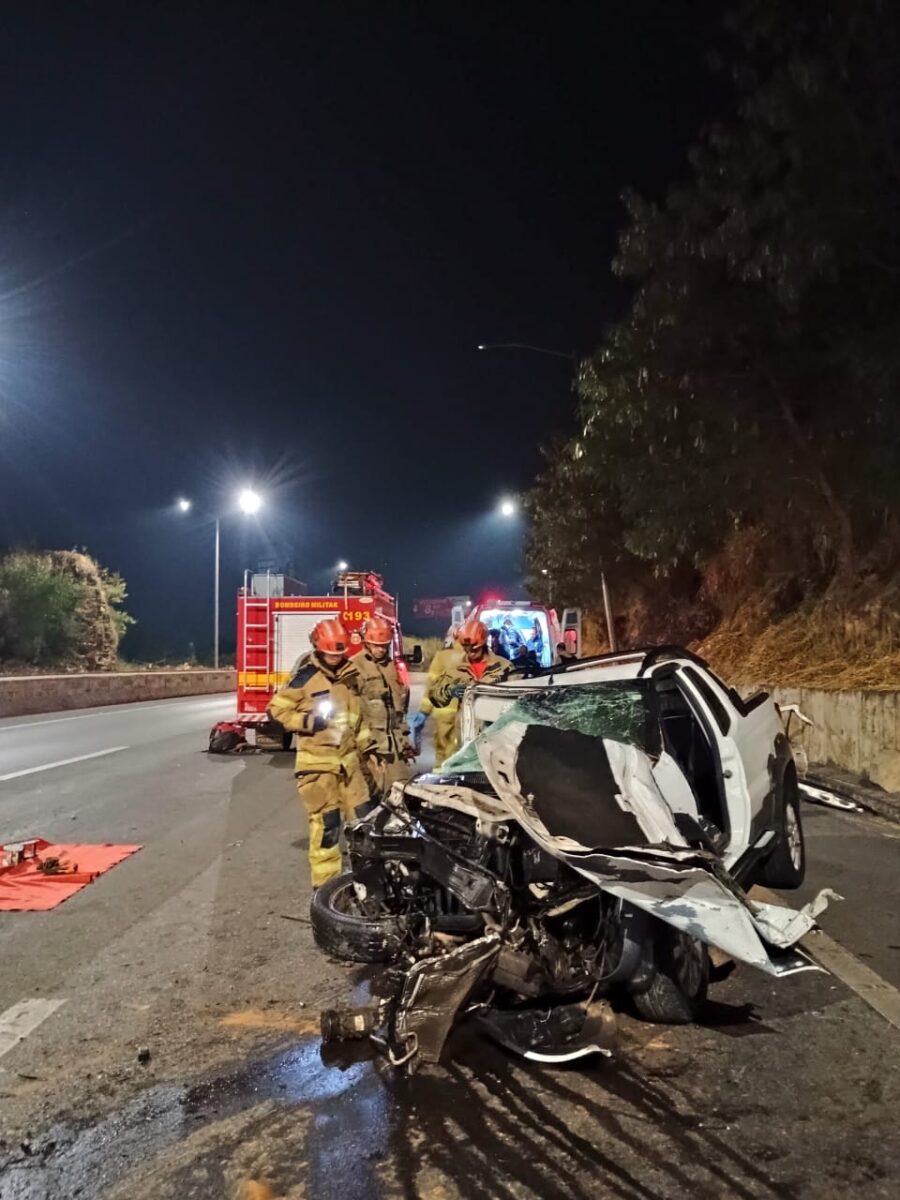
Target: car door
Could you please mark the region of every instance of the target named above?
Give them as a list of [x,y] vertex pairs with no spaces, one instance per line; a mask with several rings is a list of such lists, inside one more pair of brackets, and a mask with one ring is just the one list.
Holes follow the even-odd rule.
[[713,673],[688,667],[686,671],[705,695],[715,698],[710,703],[718,702],[729,715],[729,735],[735,743],[743,769],[750,803],[751,841],[770,825],[771,808],[770,801],[773,786],[772,759],[776,751],[776,737],[783,732],[781,723],[770,697],[761,693],[749,701],[742,701],[727,689]]
[[739,742],[739,715],[728,697],[694,666],[680,663],[677,672],[679,687],[706,728],[707,734],[713,738],[720,762],[730,830],[729,841],[724,857],[726,867],[743,854],[750,843],[754,812],[757,806],[753,796],[759,791],[760,783],[755,762],[748,764],[750,769],[746,770],[741,746]]

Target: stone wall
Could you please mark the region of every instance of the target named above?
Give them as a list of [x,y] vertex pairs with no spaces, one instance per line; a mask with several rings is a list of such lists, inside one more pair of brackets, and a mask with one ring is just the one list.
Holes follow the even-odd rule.
[[25,676],[0,676],[0,717],[4,717],[196,695],[234,692],[236,685],[235,670],[194,669],[182,671],[152,671]]
[[796,735],[796,718],[792,723],[792,738],[806,748],[810,761],[836,765],[868,779],[890,792],[900,791],[900,693],[864,691],[834,692],[802,688],[768,687],[779,704],[797,704],[802,712],[813,721],[813,728],[805,727],[798,739]]

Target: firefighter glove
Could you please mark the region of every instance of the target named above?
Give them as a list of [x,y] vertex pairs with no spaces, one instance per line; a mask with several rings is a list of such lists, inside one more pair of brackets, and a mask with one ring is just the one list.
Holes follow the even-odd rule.
[[424,712],[419,712],[410,718],[409,723],[410,734],[413,752],[413,756],[417,755],[421,750],[422,742],[422,732],[427,720],[427,716]]

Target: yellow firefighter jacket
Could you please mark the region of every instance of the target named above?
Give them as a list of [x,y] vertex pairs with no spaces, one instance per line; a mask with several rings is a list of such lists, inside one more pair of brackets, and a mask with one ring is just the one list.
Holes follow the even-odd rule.
[[464,656],[462,651],[457,645],[439,650],[434,656],[429,669],[425,692],[420,705],[420,711],[427,716],[433,714],[439,718],[441,707],[432,701],[430,693],[432,689],[443,675],[450,672],[453,668]]
[[353,656],[352,664],[357,673],[360,697],[362,701],[364,718],[374,740],[376,754],[383,758],[390,756],[399,757],[410,745],[406,716],[409,704],[409,689],[402,684],[398,676],[396,664],[389,658],[380,663],[375,661],[365,649]]
[[464,654],[460,654],[458,658],[442,664],[441,672],[434,682],[429,681],[427,697],[435,708],[459,708],[459,699],[453,695],[454,690],[460,686],[466,687],[475,682],[486,683],[497,683],[506,679],[513,671],[513,665],[509,660],[488,651],[485,656],[485,668],[480,678],[476,679]]
[[358,679],[355,667],[347,660],[332,670],[313,651],[299,661],[288,684],[279,690],[268,705],[268,714],[286,729],[297,733],[296,773],[351,773],[358,754],[372,751],[373,738],[365,721],[358,689]]

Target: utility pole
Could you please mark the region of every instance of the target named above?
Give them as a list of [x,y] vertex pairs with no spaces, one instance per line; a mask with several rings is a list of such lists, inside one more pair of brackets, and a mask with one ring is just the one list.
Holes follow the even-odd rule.
[[219,668],[219,640],[220,618],[219,612],[220,604],[220,521],[218,516],[215,521],[214,590],[214,641],[213,646],[214,670]]
[[614,651],[617,649],[614,625],[611,609],[610,596],[605,574],[601,570],[601,584],[605,616],[610,651]]

